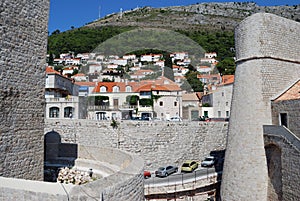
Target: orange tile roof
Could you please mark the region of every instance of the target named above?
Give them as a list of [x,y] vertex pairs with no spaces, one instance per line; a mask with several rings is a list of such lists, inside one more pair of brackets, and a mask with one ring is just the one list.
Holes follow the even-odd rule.
[[47,68],[46,66],[46,74],[55,74],[70,80],[72,80],[72,79],[64,75],[63,75],[59,72],[55,70],[48,66]]
[[55,74],[59,74],[59,75],[61,74],[57,71],[48,66],[47,68],[46,66],[46,73],[49,74],[54,73]]
[[205,78],[209,79],[214,77],[218,77],[216,78],[220,79],[220,75],[218,74],[199,74],[198,73],[197,78]]
[[96,86],[97,83],[93,82],[75,82],[76,85],[83,86],[88,86],[92,87]]
[[276,98],[275,97],[275,102],[279,101],[290,100],[296,100],[300,99],[300,79],[297,80],[299,81],[297,81],[290,86]]
[[118,91],[122,92],[126,92],[125,91],[126,86],[131,86],[132,88],[132,92],[151,91],[180,91],[181,89],[176,83],[164,77],[159,77],[158,79],[154,80],[143,80],[139,82],[126,82],[128,83],[122,82],[98,82],[96,87],[94,88],[93,92],[97,93],[101,92],[100,91],[101,86],[105,86],[107,89],[106,91],[110,93],[110,92],[114,91],[112,90],[114,86],[118,86],[120,90]]
[[234,75],[223,75],[222,78],[222,85],[225,85],[234,83]]
[[77,73],[79,74],[76,74],[72,77],[75,77],[86,76],[86,75],[82,73]]

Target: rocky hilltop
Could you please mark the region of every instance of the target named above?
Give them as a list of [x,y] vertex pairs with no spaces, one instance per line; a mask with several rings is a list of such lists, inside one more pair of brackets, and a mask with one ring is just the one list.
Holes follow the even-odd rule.
[[216,30],[220,29],[225,30],[233,30],[238,23],[245,18],[255,13],[262,12],[272,13],[280,16],[300,22],[300,5],[288,6],[258,6],[257,4],[253,3],[227,2],[229,3],[204,3],[185,6],[179,6],[159,8],[144,7],[118,13],[111,14],[105,17],[85,25],[89,27],[108,26],[124,26],[151,27],[183,30],[188,29],[194,29],[198,30],[202,28],[210,30]]

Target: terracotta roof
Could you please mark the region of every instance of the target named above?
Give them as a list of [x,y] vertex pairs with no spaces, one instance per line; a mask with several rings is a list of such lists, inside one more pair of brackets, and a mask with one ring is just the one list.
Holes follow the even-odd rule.
[[46,74],[55,74],[65,78],[65,79],[72,80],[72,79],[64,75],[63,75],[59,72],[55,70],[50,67],[46,67]]
[[212,67],[206,66],[202,66],[198,67],[201,69],[210,68]]
[[84,76],[85,78],[86,75],[82,73],[77,73],[79,74],[76,74],[72,77],[79,77]]
[[275,102],[279,101],[290,100],[296,100],[300,99],[300,79],[299,79],[295,82],[291,84],[293,85],[291,85],[285,90],[281,93],[275,98],[272,100],[275,100]]
[[92,87],[96,86],[97,83],[93,82],[75,82],[76,85],[83,86],[88,86]]
[[118,86],[120,90],[118,91],[122,92],[126,92],[125,91],[126,86],[131,86],[132,88],[132,92],[151,91],[181,91],[181,88],[174,82],[167,78],[161,76],[155,80],[143,80],[139,82],[126,82],[128,83],[122,82],[98,82],[97,85],[93,91],[94,92],[100,92],[100,88],[101,86],[105,86],[107,88],[106,92],[112,92],[112,88],[115,86]]
[[185,101],[199,101],[199,98],[196,93],[184,93],[186,94],[182,94],[182,100]]
[[222,78],[222,85],[225,85],[234,83],[234,75],[223,75]]
[[46,73],[49,74],[59,74],[60,76],[60,73],[59,72],[55,70],[50,67],[46,67]]
[[216,78],[220,79],[220,75],[218,74],[199,74],[198,73],[197,78],[205,78],[210,79],[214,77],[218,77]]

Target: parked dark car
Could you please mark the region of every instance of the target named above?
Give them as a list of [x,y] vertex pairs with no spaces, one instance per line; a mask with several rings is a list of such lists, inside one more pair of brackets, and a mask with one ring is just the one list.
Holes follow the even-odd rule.
[[178,167],[170,165],[171,166],[161,167],[157,169],[159,170],[155,171],[155,175],[158,177],[166,177],[171,174],[178,172]]

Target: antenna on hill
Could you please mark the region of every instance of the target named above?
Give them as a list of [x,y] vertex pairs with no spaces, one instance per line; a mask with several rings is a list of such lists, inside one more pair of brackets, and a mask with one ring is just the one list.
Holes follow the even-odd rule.
[[102,18],[101,17],[101,6],[99,4],[99,14],[98,19]]
[[120,18],[122,18],[123,13],[123,9],[121,7],[120,9]]

